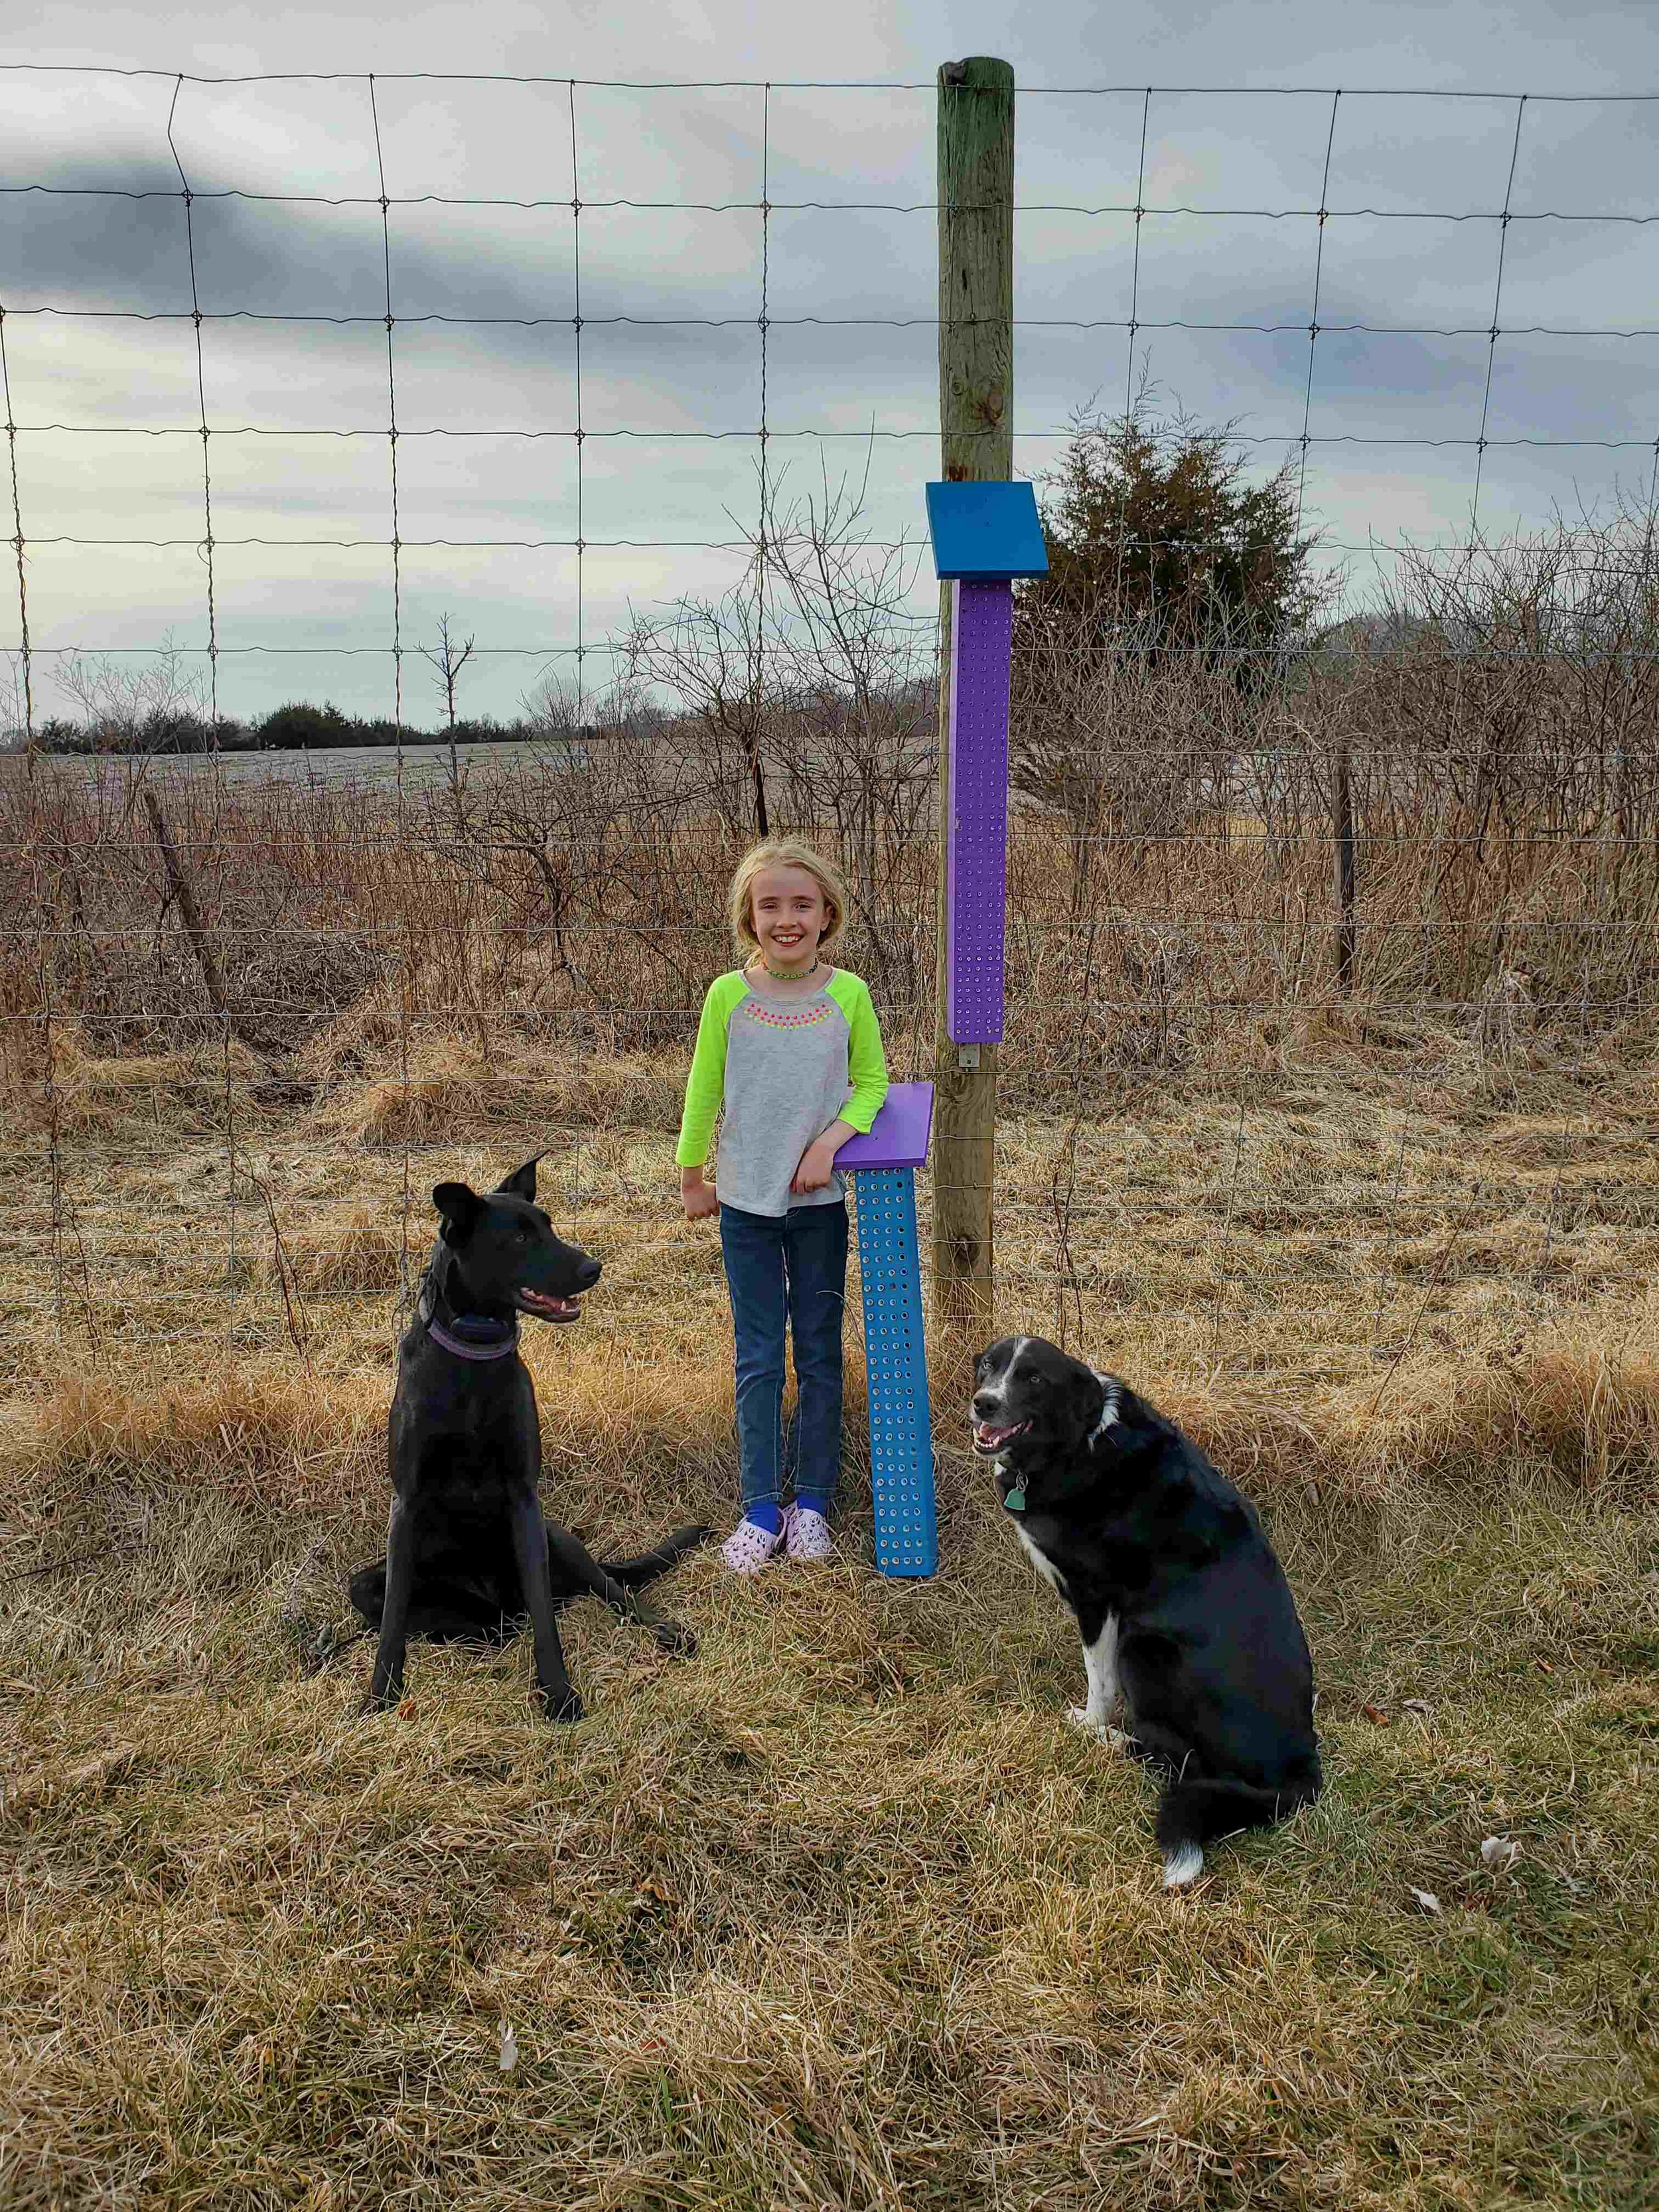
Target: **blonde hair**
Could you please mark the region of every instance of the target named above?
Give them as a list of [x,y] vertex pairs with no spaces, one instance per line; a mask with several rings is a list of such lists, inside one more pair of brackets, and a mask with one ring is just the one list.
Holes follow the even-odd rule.
[[758,939],[753,925],[752,890],[758,874],[767,868],[788,866],[800,869],[812,876],[824,899],[829,917],[817,945],[821,954],[835,946],[845,929],[849,900],[845,881],[836,865],[806,843],[791,838],[763,841],[745,854],[733,875],[727,895],[727,912],[733,939],[745,957],[758,949]]

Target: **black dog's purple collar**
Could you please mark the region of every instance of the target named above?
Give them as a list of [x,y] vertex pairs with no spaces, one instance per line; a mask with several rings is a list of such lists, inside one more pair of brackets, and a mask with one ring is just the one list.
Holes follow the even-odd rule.
[[434,1317],[428,1320],[428,1334],[443,1348],[462,1359],[473,1362],[494,1361],[511,1355],[517,1351],[518,1332],[516,1321],[510,1333],[499,1342],[493,1344],[470,1344],[454,1336]]

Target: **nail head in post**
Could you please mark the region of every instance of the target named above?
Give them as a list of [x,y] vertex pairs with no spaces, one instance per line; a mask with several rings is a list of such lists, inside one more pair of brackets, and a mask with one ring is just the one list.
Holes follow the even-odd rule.
[[1033,486],[1028,482],[952,482],[928,483],[925,488],[929,528],[936,573],[940,580],[985,582],[1046,574],[1048,564]]

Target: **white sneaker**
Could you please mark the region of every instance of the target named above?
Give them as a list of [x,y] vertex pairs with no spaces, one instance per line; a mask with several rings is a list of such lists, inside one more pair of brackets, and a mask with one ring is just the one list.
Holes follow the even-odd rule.
[[816,1510],[792,1504],[785,1510],[784,1534],[787,1557],[798,1560],[821,1561],[834,1555],[834,1541],[827,1519]]
[[757,1576],[771,1562],[785,1542],[787,1521],[775,1531],[769,1531],[746,1516],[721,1547],[721,1555],[726,1565],[738,1575]]

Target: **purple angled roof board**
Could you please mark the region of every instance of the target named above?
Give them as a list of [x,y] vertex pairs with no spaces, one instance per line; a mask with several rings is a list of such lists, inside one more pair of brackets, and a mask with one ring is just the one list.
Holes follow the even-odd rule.
[[948,847],[946,1029],[951,1040],[958,1044],[998,1042],[1003,1036],[1008,764],[1008,712],[1012,639],[1012,587],[1006,580],[960,581],[953,586],[950,728],[951,820]]
[[933,1105],[933,1085],[930,1082],[891,1085],[869,1133],[853,1135],[838,1151],[835,1163],[839,1170],[912,1169],[926,1164]]

